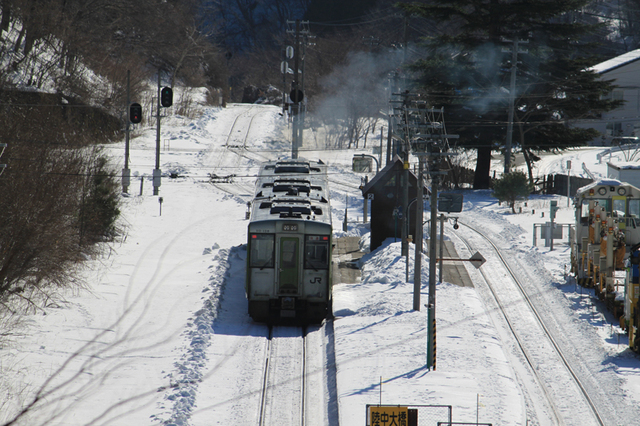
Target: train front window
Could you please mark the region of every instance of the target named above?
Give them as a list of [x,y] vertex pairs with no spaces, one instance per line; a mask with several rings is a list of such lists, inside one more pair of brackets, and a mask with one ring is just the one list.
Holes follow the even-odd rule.
[[329,237],[325,235],[321,236],[307,235],[305,239],[305,269],[312,269],[316,270],[321,269],[328,269],[329,263]]
[[255,268],[274,268],[274,246],[275,238],[274,234],[251,234],[250,239],[250,267]]
[[629,198],[628,201],[628,208],[629,216],[633,218],[640,218],[640,199],[633,199]]
[[626,216],[626,212],[625,214],[626,208],[626,199],[613,199],[613,216],[621,218]]

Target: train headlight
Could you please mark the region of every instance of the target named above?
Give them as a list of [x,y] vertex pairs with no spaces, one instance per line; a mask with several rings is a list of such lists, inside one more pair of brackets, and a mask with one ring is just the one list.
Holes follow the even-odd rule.
[[607,188],[603,187],[601,187],[598,189],[598,193],[601,195],[606,195],[607,192]]
[[623,196],[624,195],[626,194],[626,189],[623,187],[619,187],[617,191],[619,195]]

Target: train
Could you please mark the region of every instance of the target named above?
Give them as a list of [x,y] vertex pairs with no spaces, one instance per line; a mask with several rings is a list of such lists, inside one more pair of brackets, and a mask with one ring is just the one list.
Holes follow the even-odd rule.
[[592,183],[579,189],[574,199],[575,215],[575,228],[572,232],[571,241],[571,269],[579,284],[586,287],[594,288],[596,294],[619,320],[622,327],[629,334],[629,347],[635,351],[640,351],[640,307],[638,303],[640,292],[640,189],[630,184],[612,179],[604,179]]
[[308,324],[320,323],[331,314],[332,290],[332,267],[333,233],[327,171],[327,166],[324,162],[302,159],[285,159],[262,163],[256,181],[255,192],[249,207],[249,222],[247,235],[246,294],[249,314],[254,321],[268,324],[283,323]]

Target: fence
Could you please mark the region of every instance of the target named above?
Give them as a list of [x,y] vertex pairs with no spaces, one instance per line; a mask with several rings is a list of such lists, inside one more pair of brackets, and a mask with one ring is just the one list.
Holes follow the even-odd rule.
[[560,243],[570,245],[573,234],[575,231],[575,225],[571,224],[554,223],[553,231],[551,233],[551,226],[549,221],[545,223],[533,223],[533,247],[537,246],[539,239],[545,242],[545,247],[550,247],[551,237],[554,241],[554,245]]
[[449,422],[438,422],[437,426],[448,426],[457,425],[476,426],[492,426],[492,424],[490,423],[479,423],[475,422],[471,423],[461,423],[457,422],[453,423]]
[[[567,189],[569,189],[570,196],[574,197],[578,189],[593,182],[593,180],[589,178],[584,178],[577,176],[568,176],[564,174],[557,174],[553,175],[549,174],[543,182],[538,182],[536,188],[540,190],[540,188],[542,189],[540,192],[548,194],[567,195]],[[570,185],[568,186],[568,177]]]

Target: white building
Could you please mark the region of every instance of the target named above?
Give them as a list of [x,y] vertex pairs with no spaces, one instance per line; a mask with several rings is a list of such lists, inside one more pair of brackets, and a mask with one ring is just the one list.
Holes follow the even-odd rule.
[[619,142],[627,143],[638,141],[630,138],[640,137],[640,48],[595,65],[591,69],[600,74],[602,79],[615,81],[612,82],[618,87],[609,96],[616,100],[625,100],[624,105],[617,109],[603,113],[599,119],[579,121],[572,123],[578,127],[591,127],[601,132],[603,136],[591,143],[595,145],[615,145]]
[[624,162],[615,164],[607,163],[607,177],[613,179],[628,183],[640,189],[640,165],[637,163],[632,163]]

